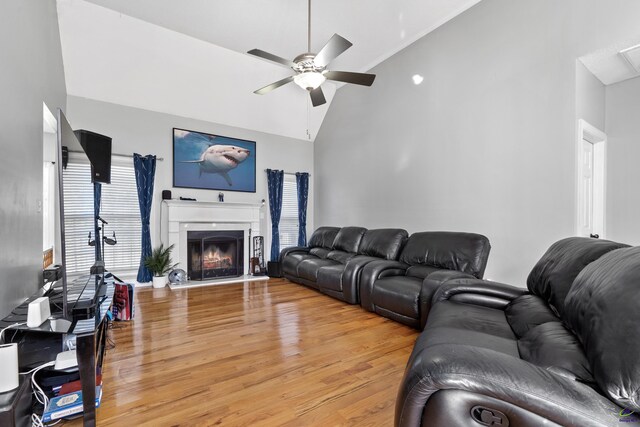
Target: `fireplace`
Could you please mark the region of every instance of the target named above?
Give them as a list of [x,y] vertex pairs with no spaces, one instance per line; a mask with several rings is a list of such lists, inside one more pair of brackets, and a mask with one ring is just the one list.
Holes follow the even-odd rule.
[[187,272],[189,279],[199,281],[227,277],[237,277],[244,274],[244,231],[240,230],[230,231],[215,231],[188,231],[187,236]]

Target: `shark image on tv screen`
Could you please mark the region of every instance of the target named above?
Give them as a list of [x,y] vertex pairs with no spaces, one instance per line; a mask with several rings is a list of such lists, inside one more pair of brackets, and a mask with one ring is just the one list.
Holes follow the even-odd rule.
[[253,141],[173,128],[173,175],[174,187],[231,191],[256,192],[256,143]]

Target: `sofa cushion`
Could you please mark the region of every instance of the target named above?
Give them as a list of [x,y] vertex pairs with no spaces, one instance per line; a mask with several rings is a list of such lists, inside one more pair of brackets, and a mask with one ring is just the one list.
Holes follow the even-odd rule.
[[531,293],[539,296],[549,304],[562,316],[566,297],[576,276],[589,264],[612,250],[629,246],[622,244],[605,240],[577,237],[572,237],[558,241],[551,246],[533,268],[527,279],[527,286]]
[[559,319],[542,299],[535,295],[528,294],[516,298],[509,303],[505,308],[505,315],[508,323],[517,337],[523,337],[529,330],[534,328],[539,325],[549,322],[557,322]]
[[395,260],[408,237],[408,233],[402,229],[376,229],[366,231],[360,243],[358,250],[358,254],[390,260]]
[[306,259],[312,259],[316,257],[307,253],[298,252],[296,253],[290,253],[282,259],[282,269],[285,274],[293,275],[293,276],[297,275],[297,267],[300,262]]
[[309,250],[309,253],[317,258],[323,259],[327,258],[328,255],[331,251],[332,250],[320,247],[314,247]]
[[451,344],[480,347],[503,353],[515,357],[519,357],[516,338],[507,323],[502,310],[451,301],[445,301],[436,303],[431,309],[425,329],[416,342],[415,348],[425,348],[445,344]]
[[406,272],[406,276],[415,277],[415,278],[424,279],[430,274],[441,269],[436,267],[423,265],[416,265],[408,268]]
[[310,238],[308,244],[309,248],[320,247],[330,249],[333,247],[333,243],[338,232],[339,232],[340,228],[336,227],[326,227],[320,227],[316,229]]
[[350,253],[338,250],[333,250],[327,254],[326,258],[329,259],[333,260],[342,264],[346,264],[349,260],[353,258],[355,255],[354,253]]
[[434,328],[443,327],[477,332],[482,334],[494,336],[512,340],[515,347],[516,337],[510,327],[506,320],[502,310],[482,306],[451,301],[444,301],[434,304],[429,314],[429,318],[427,324],[427,328]]
[[400,276],[383,278],[376,281],[371,298],[374,305],[414,319],[419,319],[419,296],[422,283],[421,279]]
[[360,244],[362,238],[366,231],[366,229],[361,227],[343,227],[337,234],[333,243],[332,248],[340,251],[352,253],[356,253]]
[[308,259],[304,260],[298,264],[297,271],[297,275],[302,278],[315,282],[317,282],[318,272],[321,267],[333,265],[340,265],[336,261],[325,259],[320,259],[317,258],[313,259]]
[[484,236],[472,233],[448,232],[420,232],[411,235],[400,255],[399,261],[412,265],[419,264],[428,265],[444,269],[455,270],[471,274],[478,278],[482,278],[486,264],[490,248],[489,240]]
[[342,292],[343,289],[342,284],[342,275],[344,271],[345,265],[343,264],[336,264],[338,265],[333,265],[321,267],[318,271],[317,276],[317,283],[320,289],[327,289]]
[[582,344],[591,367],[594,378],[602,390],[619,405],[640,412],[640,341],[636,337],[640,320],[640,310],[638,306],[640,299],[640,247],[616,249],[585,267],[577,277],[566,298],[565,305],[565,320],[571,329],[575,331]]
[[543,323],[531,329],[518,342],[518,348],[522,359],[575,380],[587,383],[594,383],[588,362],[577,338],[564,327],[560,321]]

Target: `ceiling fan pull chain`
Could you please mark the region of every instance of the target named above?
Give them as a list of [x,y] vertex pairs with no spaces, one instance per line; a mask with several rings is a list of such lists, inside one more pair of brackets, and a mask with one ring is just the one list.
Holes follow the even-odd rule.
[[307,52],[311,52],[310,41],[311,43],[311,0],[308,0],[308,48]]

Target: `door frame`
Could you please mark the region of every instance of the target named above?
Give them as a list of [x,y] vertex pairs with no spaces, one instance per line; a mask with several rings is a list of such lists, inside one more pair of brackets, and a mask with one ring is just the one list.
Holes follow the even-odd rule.
[[[607,182],[607,135],[601,130],[582,119],[579,118],[577,136],[575,146],[576,176],[575,188],[576,194],[575,223],[575,229],[576,235],[580,235],[580,209],[583,197],[580,189],[581,179],[583,173],[582,168],[581,154],[582,148],[582,141],[585,140],[593,144],[594,148],[594,206],[596,202],[596,197],[602,208],[602,218],[598,217],[598,221],[601,232],[597,233],[601,238],[605,238],[606,234],[606,204]],[[595,194],[595,188],[602,188],[602,194]],[[594,213],[594,226],[596,223],[595,211]]]

